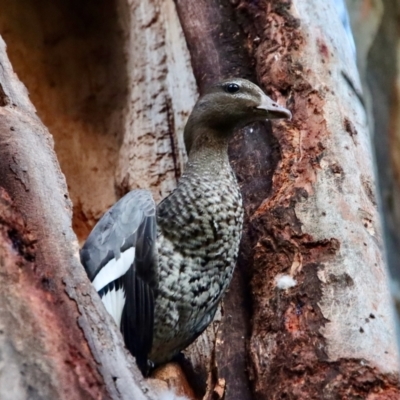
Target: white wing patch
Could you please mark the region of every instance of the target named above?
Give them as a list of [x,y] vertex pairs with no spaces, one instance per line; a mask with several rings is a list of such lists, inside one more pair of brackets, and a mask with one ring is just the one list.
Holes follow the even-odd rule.
[[135,248],[131,247],[122,253],[118,259],[114,258],[109,261],[100,271],[96,276],[92,283],[97,291],[99,291],[110,283],[124,275],[128,270],[132,264],[134,260],[135,254]]
[[123,288],[117,290],[114,288],[109,291],[102,297],[102,301],[108,313],[112,316],[116,323],[119,328],[121,325],[121,321],[122,313],[125,303],[126,297],[125,292]]

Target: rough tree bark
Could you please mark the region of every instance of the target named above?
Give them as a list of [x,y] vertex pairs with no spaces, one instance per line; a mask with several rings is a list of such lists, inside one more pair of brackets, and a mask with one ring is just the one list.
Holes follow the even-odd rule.
[[[159,199],[174,187],[185,160],[181,136],[183,123],[197,96],[195,78],[200,92],[212,81],[229,76],[242,76],[257,81],[272,97],[293,110],[293,121],[259,124],[238,133],[230,146],[230,156],[243,192],[246,211],[246,227],[238,267],[218,319],[186,353],[190,381],[198,398],[213,399],[331,399],[344,398],[393,399],[399,396],[397,351],[393,332],[372,172],[371,154],[357,71],[336,12],[329,2],[292,0],[234,1],[133,0],[99,1],[95,6],[75,1],[22,1],[0,0],[0,29],[7,42],[12,64],[28,88],[39,115],[52,132],[74,205],[74,227],[80,239],[84,239],[93,224],[117,196],[133,187],[150,187]],[[51,138],[40,122],[9,65],[3,48],[0,56],[2,93],[0,128],[0,184],[8,193],[2,193],[0,229],[1,284],[8,288],[0,295],[1,351],[7,362],[0,364],[5,383],[14,386],[23,400],[34,390],[39,398],[156,398],[140,378],[131,358],[121,346],[121,339],[88,282],[76,257],[77,243],[71,228],[71,203],[52,148]],[[278,289],[281,275],[288,275],[297,282],[292,288]],[[11,386],[0,386],[0,399],[7,398]]]
[[139,399],[146,399],[142,391],[148,391],[134,362],[123,345],[121,337],[88,280],[78,258],[78,243],[71,227],[72,208],[64,178],[59,168],[53,147],[53,139],[36,115],[35,110],[29,101],[26,91],[13,72],[6,55],[4,41],[0,41],[1,86],[0,130],[1,244],[0,256],[1,276],[0,324],[1,330],[0,399],[75,399],[102,398],[129,399],[133,395]]
[[[391,276],[391,286],[396,305],[398,317],[400,317],[400,232],[398,228],[400,221],[400,145],[400,125],[399,121],[400,109],[400,84],[400,33],[398,27],[398,22],[400,14],[400,3],[395,0],[384,0],[364,1],[347,0],[354,35],[358,50],[357,55],[357,60],[370,114],[370,128],[373,139],[380,192],[384,232],[386,240],[387,260]],[[400,331],[398,327],[398,343],[400,343]]]
[[[281,123],[274,131],[279,141],[279,150],[270,143],[258,159],[256,151],[251,154],[256,160],[253,168],[243,162],[248,148],[257,150],[266,141],[264,132],[256,130],[236,139],[232,147],[233,162],[242,185],[249,223],[243,242],[245,256],[239,267],[251,268],[252,326],[249,350],[251,379],[257,398],[339,398],[346,395],[350,398],[373,396],[398,396],[398,364],[382,249],[372,172],[372,161],[364,108],[360,96],[360,86],[353,56],[336,12],[329,2],[271,1],[255,3],[242,1],[232,10],[228,2],[197,2],[190,7],[178,0],[178,9],[191,52],[195,75],[200,86],[217,77],[248,73],[243,57],[229,57],[232,48],[250,49],[258,79],[276,99],[285,101],[295,114],[292,123]],[[276,282],[280,274],[288,274],[297,281],[297,286],[287,291],[278,290]],[[226,383],[228,389],[239,385],[232,375]],[[268,187],[268,166],[274,170],[272,185]],[[230,32],[245,32],[245,41],[238,47],[241,37]],[[236,19],[236,29],[220,22]],[[225,301],[226,307],[236,295],[230,291]],[[224,345],[233,350],[237,346],[230,340]],[[270,151],[270,165],[262,165]],[[228,392],[228,398],[244,396]],[[260,180],[259,167],[265,174]],[[264,184],[263,188],[256,187],[261,180]]]

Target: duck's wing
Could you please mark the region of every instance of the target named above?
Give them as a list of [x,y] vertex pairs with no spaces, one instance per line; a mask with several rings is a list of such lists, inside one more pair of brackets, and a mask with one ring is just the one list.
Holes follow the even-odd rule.
[[150,191],[145,190],[135,190],[128,193],[106,212],[91,232],[80,253],[82,263],[89,277],[100,296],[107,310],[112,316],[121,330],[127,347],[136,358],[139,367],[145,374],[147,369],[147,357],[152,347],[154,316],[154,299],[156,295],[158,280],[158,263],[156,245],[156,207]]

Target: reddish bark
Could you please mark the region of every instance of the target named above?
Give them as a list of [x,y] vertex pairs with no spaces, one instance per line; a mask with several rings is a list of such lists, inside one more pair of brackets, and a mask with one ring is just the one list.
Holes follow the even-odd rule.
[[[328,105],[324,92],[333,92],[335,88],[318,88],[313,81],[312,72],[305,69],[301,59],[311,40],[305,37],[300,20],[294,16],[292,1],[231,2],[225,1],[199,2],[195,5],[177,1],[178,10],[191,53],[194,72],[200,87],[214,79],[229,76],[231,71],[247,76],[257,75],[259,82],[272,97],[290,108],[294,116],[293,122],[274,124],[273,132],[279,143],[263,129],[243,133],[232,142],[230,156],[242,187],[247,217],[247,228],[243,239],[242,256],[237,273],[243,283],[250,270],[252,309],[252,332],[249,344],[249,375],[257,398],[316,398],[349,398],[373,396],[379,393],[399,393],[398,378],[360,359],[344,358],[334,361],[328,351],[328,342],[323,333],[328,321],[321,310],[322,292],[328,288],[336,292],[340,303],[340,293],[358,291],[357,285],[348,273],[336,274],[328,273],[328,277],[323,283],[320,276],[325,264],[339,259],[342,241],[334,237],[317,238],[310,232],[304,232],[303,222],[298,216],[297,208],[314,194],[318,174],[322,171],[321,160],[326,154],[325,142],[332,140],[325,109]],[[326,63],[326,72],[337,57],[334,50],[321,31],[316,40],[319,66]],[[329,164],[326,173],[334,185],[333,189],[345,194],[346,173],[339,160]],[[356,128],[350,115],[343,118],[342,128],[350,137],[359,153],[364,151]],[[275,278],[283,273],[295,275],[297,284],[293,289],[283,291],[276,288]],[[227,379],[227,399],[236,399],[240,390],[233,370],[223,372]],[[373,184],[367,174],[361,177],[363,192],[370,202],[368,209],[376,207]],[[247,288],[239,290],[233,286],[224,303],[226,309],[246,298]],[[367,230],[376,234],[375,226],[370,213],[366,212],[361,218]],[[224,354],[243,346],[241,339],[225,341]],[[255,59],[253,72],[243,67],[241,59]],[[227,322],[223,317],[221,330],[229,331]],[[314,215],[324,224],[324,211]],[[352,89],[356,88],[348,76],[344,76]],[[235,48],[238,57],[228,57]],[[372,321],[366,314],[365,324]],[[229,35],[225,32],[240,32],[236,35]],[[360,335],[367,328],[360,327]],[[343,310],[350,305],[342,303]],[[396,360],[395,352],[389,358]],[[253,150],[250,158],[248,148]],[[246,375],[238,379],[245,381]]]
[[[71,319],[66,292],[57,293],[57,281],[52,273],[41,268],[40,255],[37,251],[38,238],[31,233],[23,219],[11,202],[5,191],[0,189],[0,226],[1,292],[1,316],[0,320],[2,339],[2,361],[5,365],[1,369],[2,383],[0,391],[5,393],[12,388],[16,389],[15,397],[26,396],[31,391],[41,398],[99,398],[105,390],[101,377],[93,360],[86,342],[79,327],[70,324]],[[15,368],[13,377],[11,365]],[[15,381],[22,383],[19,387]],[[37,384],[38,378],[41,384]]]

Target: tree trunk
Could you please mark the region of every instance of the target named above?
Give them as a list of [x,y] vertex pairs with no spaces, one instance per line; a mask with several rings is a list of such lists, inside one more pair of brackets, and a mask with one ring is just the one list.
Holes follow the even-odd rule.
[[1,359],[0,398],[76,399],[101,398],[129,399],[133,393],[137,399],[146,399],[141,390],[146,387],[131,357],[127,357],[127,351],[123,346],[121,337],[111,319],[102,306],[98,296],[89,282],[79,261],[77,240],[71,228],[71,206],[64,178],[59,168],[53,148],[53,140],[37,116],[28,99],[25,89],[17,79],[6,56],[4,42],[0,42],[0,56],[1,70],[0,147],[1,225],[1,307],[0,311],[1,341]]
[[[345,393],[352,398],[368,396],[385,388],[386,395],[398,393],[398,364],[382,249],[382,242],[376,205],[370,146],[358,75],[350,46],[333,4],[286,2],[241,3],[233,10],[222,2],[198,2],[190,8],[183,2],[178,1],[178,9],[191,52],[194,68],[200,87],[208,81],[235,73],[248,74],[248,69],[242,67],[243,56],[238,54],[236,65],[228,55],[231,48],[250,49],[259,81],[279,101],[285,101],[294,114],[292,123],[282,123],[273,130],[279,141],[279,148],[270,142],[261,150],[266,141],[264,131],[256,129],[236,138],[232,147],[233,163],[242,185],[248,218],[248,228],[243,241],[243,258],[238,270],[251,269],[252,323],[249,353],[254,392],[260,398],[339,398]],[[296,286],[287,290],[279,290],[279,283],[285,274],[296,280]],[[243,39],[229,33],[238,30],[221,21],[234,20],[248,36]],[[227,388],[237,387],[237,375],[232,371],[232,383],[227,380]],[[244,162],[249,152],[255,160],[253,168]],[[229,393],[228,398],[243,398],[243,392]],[[234,341],[228,340],[225,346],[231,349],[238,348]],[[231,290],[225,301],[226,307],[235,295]],[[274,174],[269,188],[267,170]],[[269,164],[263,165],[266,155],[270,155]],[[359,376],[370,375],[367,381]]]
[[[150,187],[158,200],[174,188],[185,161],[181,129],[197,97],[196,80],[200,93],[208,83],[233,75],[257,81],[273,98],[293,111],[293,121],[257,124],[238,133],[230,145],[230,157],[242,190],[246,212],[246,224],[239,262],[219,317],[187,352],[183,366],[198,399],[390,399],[399,397],[398,365],[375,194],[371,153],[365,112],[354,58],[337,13],[331,2],[288,0],[241,1],[121,0],[95,3],[0,0],[0,30],[8,44],[8,53],[16,71],[27,86],[38,113],[54,137],[56,150],[74,206],[73,226],[80,240],[85,238],[95,222],[120,194],[137,187]],[[0,243],[2,298],[0,302],[0,351],[6,362],[0,365],[0,399],[6,399],[13,386],[21,398],[158,398],[155,390],[142,380],[117,331],[79,265],[76,238],[71,228],[71,209],[67,189],[52,148],[52,142],[11,69],[3,48],[0,57],[1,64],[0,185],[6,192],[2,192]],[[172,375],[159,370],[156,375],[172,383]]]
[[[359,49],[357,60],[367,102],[371,124],[370,128],[373,140],[381,199],[382,215],[387,254],[387,260],[391,276],[391,287],[396,306],[398,317],[400,316],[400,233],[398,228],[400,221],[400,145],[400,102],[399,84],[400,80],[400,33],[398,27],[398,22],[400,14],[400,3],[396,0],[376,0],[372,2],[348,0],[349,9],[355,40]],[[398,343],[400,343],[400,326],[398,330]]]

